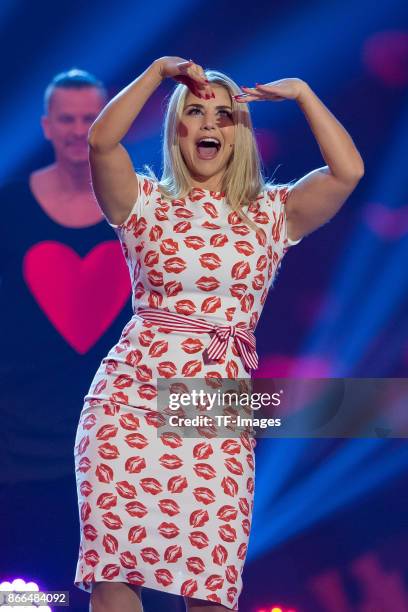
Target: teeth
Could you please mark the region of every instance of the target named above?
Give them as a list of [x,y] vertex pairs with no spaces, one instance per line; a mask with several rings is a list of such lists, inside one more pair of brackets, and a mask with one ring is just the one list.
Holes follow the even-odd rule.
[[199,140],[197,144],[200,144],[202,142],[214,142],[219,148],[220,144],[220,141],[218,139],[212,138],[203,138]]

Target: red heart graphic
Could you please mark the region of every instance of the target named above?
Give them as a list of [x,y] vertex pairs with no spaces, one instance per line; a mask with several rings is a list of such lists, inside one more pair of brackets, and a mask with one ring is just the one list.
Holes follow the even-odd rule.
[[23,263],[23,276],[28,287],[41,308],[54,326],[71,347],[79,353],[84,354],[91,348],[108,328],[126,303],[130,293],[129,273],[119,243],[113,240],[100,243],[83,258],[68,246],[54,241],[43,241],[31,247],[25,255]]

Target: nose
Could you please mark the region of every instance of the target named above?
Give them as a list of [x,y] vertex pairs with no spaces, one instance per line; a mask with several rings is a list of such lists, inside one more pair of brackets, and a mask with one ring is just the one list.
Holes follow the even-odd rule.
[[81,138],[87,136],[88,131],[89,127],[86,123],[79,119],[74,122],[72,127],[73,129],[73,134],[77,137]]
[[202,125],[201,126],[203,129],[210,130],[215,128],[216,126],[215,116],[214,118],[209,112],[206,112],[203,117]]

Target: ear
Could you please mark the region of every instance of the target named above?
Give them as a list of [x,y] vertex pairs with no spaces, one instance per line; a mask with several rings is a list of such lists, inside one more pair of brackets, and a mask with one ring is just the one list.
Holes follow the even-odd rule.
[[50,131],[50,120],[48,115],[42,115],[41,118],[41,124],[44,136],[46,140],[51,140]]

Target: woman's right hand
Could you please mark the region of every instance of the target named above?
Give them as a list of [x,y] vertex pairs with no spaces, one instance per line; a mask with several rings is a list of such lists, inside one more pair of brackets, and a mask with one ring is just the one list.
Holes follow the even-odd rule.
[[162,78],[172,78],[181,83],[185,84],[194,95],[200,98],[208,99],[215,97],[209,82],[206,78],[205,73],[202,67],[191,60],[186,60],[180,57],[166,56],[156,60],[160,74]]

